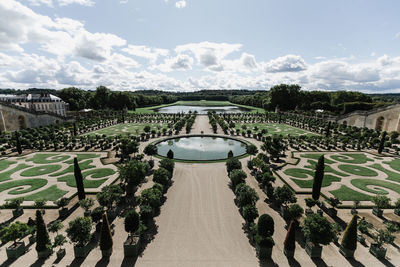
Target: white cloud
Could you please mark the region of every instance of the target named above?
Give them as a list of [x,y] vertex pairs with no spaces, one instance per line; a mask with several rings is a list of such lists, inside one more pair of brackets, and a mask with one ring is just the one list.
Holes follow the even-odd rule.
[[133,45],[128,45],[128,47],[122,49],[122,51],[127,53],[131,55],[147,59],[151,61],[153,63],[155,63],[159,57],[163,56],[167,56],[169,53],[168,49],[153,48],[142,45],[143,46]]
[[181,1],[177,1],[175,4],[175,7],[179,9],[187,7],[186,6],[186,1],[184,0],[179,0]]
[[164,59],[164,63],[150,67],[151,70],[157,69],[164,72],[169,72],[175,70],[191,70],[192,68],[193,62],[193,58],[185,54],[180,54],[175,57],[169,58]]
[[68,6],[66,5],[76,4],[86,6],[92,6],[96,3],[94,1],[88,0],[57,0],[60,6]]
[[37,6],[44,5],[51,7],[53,7],[53,0],[28,0],[29,4],[33,6]]
[[302,71],[306,69],[307,67],[305,62],[300,56],[296,55],[284,55],[286,56],[279,57],[266,63],[265,67],[265,71],[274,73],[275,72],[293,72]]

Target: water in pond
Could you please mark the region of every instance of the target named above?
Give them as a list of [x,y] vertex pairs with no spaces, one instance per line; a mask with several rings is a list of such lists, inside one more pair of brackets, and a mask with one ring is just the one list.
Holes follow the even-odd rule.
[[172,105],[174,106],[169,106],[156,109],[154,109],[155,112],[162,113],[183,113],[181,112],[188,113],[189,111],[193,112],[197,110],[198,114],[207,114],[208,111],[214,111],[218,113],[235,113],[248,112],[249,110],[250,109],[240,107],[238,106],[194,106],[176,105]]
[[242,155],[246,153],[246,144],[242,142],[232,139],[228,138],[216,137],[209,137],[193,136],[191,137],[184,137],[171,139],[161,142],[157,144],[158,154],[166,157],[167,153],[170,149],[174,152],[174,158],[178,159],[189,160],[211,160],[226,159],[229,151],[232,150],[234,156],[238,156]]

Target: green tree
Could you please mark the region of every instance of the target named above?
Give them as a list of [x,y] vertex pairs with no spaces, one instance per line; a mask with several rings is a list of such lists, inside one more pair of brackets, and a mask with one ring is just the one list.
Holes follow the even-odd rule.
[[239,184],[244,183],[245,179],[247,176],[245,172],[242,170],[236,169],[232,171],[230,176],[232,188],[234,191],[235,189]]
[[4,226],[0,231],[0,238],[3,243],[7,243],[11,241],[13,241],[15,246],[18,240],[22,239],[28,233],[29,229],[28,225],[24,223],[18,221],[14,223],[13,223],[8,226]]
[[321,155],[318,160],[318,161],[314,175],[313,185],[312,192],[312,196],[314,200],[318,200],[320,196],[321,186],[322,188],[322,183],[324,176],[324,155]]
[[330,223],[327,219],[318,214],[310,214],[305,218],[304,222],[304,226],[302,230],[306,238],[314,244],[317,245],[321,244],[324,245],[330,244],[335,236],[335,234],[332,223]]
[[294,203],[298,200],[297,199],[294,192],[293,192],[286,184],[281,187],[279,187],[275,188],[274,192],[274,196],[277,201],[283,205],[287,207],[289,203]]
[[344,232],[343,237],[341,244],[345,249],[352,250],[352,251],[356,250],[357,244],[357,215],[353,215],[353,217],[347,226]]
[[102,225],[100,239],[99,243],[101,251],[106,251],[112,249],[113,243],[112,237],[108,220],[107,215],[106,213],[103,213],[102,220]]
[[80,167],[79,166],[77,158],[75,156],[74,161],[74,175],[76,183],[78,194],[79,201],[80,200],[85,199],[85,192],[84,187],[83,178]]
[[266,214],[262,214],[259,218],[258,220],[257,227],[257,234],[262,237],[268,237],[273,235],[274,233],[274,221],[272,217],[270,215]]
[[174,152],[170,149],[167,153],[167,158],[169,159],[173,159],[174,157]]
[[246,151],[250,156],[250,162],[251,160],[251,156],[253,156],[257,154],[258,153],[258,149],[255,145],[251,144],[246,147]]
[[168,170],[169,174],[169,178],[171,179],[172,178],[175,164],[173,160],[168,158],[166,159],[162,159],[159,164],[159,167],[161,167],[167,170]]
[[294,251],[295,249],[295,239],[297,224],[296,222],[292,220],[290,223],[286,236],[284,242],[284,249],[290,251]]
[[235,193],[237,201],[237,206],[242,207],[249,205],[253,205],[254,206],[259,199],[259,197],[255,190],[249,186],[244,183],[240,183],[236,186]]
[[51,243],[47,229],[46,225],[44,222],[41,211],[40,210],[36,210],[36,228],[37,238],[36,247],[36,251],[41,252],[51,248]]
[[131,235],[132,235],[138,231],[140,224],[140,218],[138,213],[134,210],[129,210],[125,216],[124,225],[126,233],[127,232]]
[[268,136],[265,141],[263,145],[261,147],[262,150],[267,152],[270,154],[271,158],[274,158],[275,160],[279,160],[280,156],[285,150],[285,145],[284,145],[282,136],[275,135],[274,134],[272,138]]
[[378,153],[381,154],[384,148],[385,141],[387,133],[385,130],[382,134],[379,145],[378,149]]
[[16,147],[17,151],[19,155],[22,154],[22,148],[20,138],[19,132],[17,131],[15,131]]
[[152,144],[150,144],[145,147],[143,152],[147,155],[151,157],[151,159],[153,155],[157,154],[157,150],[158,150],[156,145]]
[[128,196],[132,196],[134,193],[134,189],[144,181],[146,174],[146,166],[143,162],[135,160],[130,160],[126,165],[122,166],[119,169],[121,182],[122,181],[126,183],[126,192]]
[[258,216],[258,211],[255,205],[251,205],[251,204],[243,207],[243,212],[242,212],[244,220],[245,218],[246,223],[253,223],[254,221]]
[[165,169],[161,167],[154,171],[153,177],[153,181],[156,183],[160,183],[159,184],[163,185],[163,188],[167,188],[168,187],[169,179],[169,172]]
[[69,226],[66,230],[67,234],[69,238],[76,246],[81,247],[85,246],[89,241],[91,236],[92,221],[91,217],[79,217],[69,222]]
[[233,170],[236,169],[241,169],[242,167],[241,162],[236,158],[229,158],[226,162],[226,166],[228,174],[229,176]]

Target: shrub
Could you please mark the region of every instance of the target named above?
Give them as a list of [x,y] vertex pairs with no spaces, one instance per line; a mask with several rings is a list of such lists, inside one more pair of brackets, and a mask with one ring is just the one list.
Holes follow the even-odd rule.
[[333,225],[324,217],[318,214],[309,214],[304,221],[304,226],[302,230],[306,238],[314,244],[316,245],[320,244],[325,245],[329,244],[333,239],[335,235],[333,229]]
[[164,169],[168,170],[169,174],[169,178],[171,179],[173,175],[173,172],[175,164],[173,160],[171,159],[164,159],[160,161],[159,166],[160,167],[164,168]]
[[103,212],[103,208],[101,207],[98,207],[94,208],[90,215],[91,218],[94,223],[98,223],[101,220]]
[[304,213],[304,209],[299,205],[297,204],[294,204],[290,205],[288,210],[289,212],[289,217],[294,220],[298,220],[302,215]]
[[243,213],[242,211],[243,217],[247,223],[253,223],[254,221],[258,216],[258,211],[255,205],[252,205],[250,204],[243,207]]
[[36,211],[36,230],[37,236],[36,251],[40,252],[48,249],[51,247],[51,243],[47,229],[46,225],[44,222],[41,211],[37,210]]
[[82,174],[79,165],[77,158],[75,156],[74,161],[74,175],[76,183],[78,194],[79,201],[80,200],[85,199],[85,194],[83,180]]
[[3,207],[7,209],[13,209],[17,210],[20,209],[21,203],[22,205],[23,199],[21,198],[15,198],[17,199],[6,200],[5,204],[3,204]]
[[262,214],[259,218],[258,220],[257,227],[257,234],[262,237],[265,237],[272,236],[274,232],[274,221],[272,217],[270,215],[266,214]]
[[140,205],[140,218],[144,221],[148,221],[152,219],[153,217],[153,210],[151,206],[146,204],[142,205]]
[[156,188],[150,188],[143,190],[140,197],[140,200],[139,200],[142,205],[148,205],[155,209],[159,208],[161,205],[162,192]]
[[382,209],[386,208],[390,206],[390,198],[386,197],[388,196],[377,194],[379,195],[375,195],[372,199],[372,202],[375,204],[378,209]]
[[312,193],[312,197],[314,200],[318,200],[320,196],[320,194],[322,183],[324,176],[324,155],[321,155],[316,166],[316,170],[315,171],[313,184]]
[[286,206],[290,203],[294,203],[298,200],[297,199],[294,192],[293,192],[286,184],[281,187],[279,187],[275,188],[274,192],[274,196],[277,201],[285,206]]
[[90,239],[90,234],[92,226],[92,221],[91,217],[79,217],[69,222],[69,226],[66,230],[67,234],[69,238],[76,246],[81,247],[85,246],[88,242]]
[[344,232],[343,237],[341,244],[343,247],[349,250],[355,250],[357,246],[357,217],[355,214],[347,226]]
[[306,198],[305,201],[307,207],[311,208],[317,204],[317,201],[315,199],[311,198]]
[[258,245],[258,246],[263,247],[272,248],[275,244],[275,243],[272,237],[271,236],[265,237],[256,236],[255,240]]
[[174,157],[174,152],[170,149],[167,153],[167,158],[169,159],[173,159]]
[[28,225],[24,223],[18,221],[14,223],[13,223],[8,226],[3,227],[0,231],[0,238],[3,243],[7,243],[11,241],[13,241],[15,246],[17,240],[23,239],[22,238],[28,233],[29,229]]
[[236,158],[229,158],[226,162],[226,166],[228,174],[230,175],[231,172],[236,169],[241,169],[242,167],[241,162]]
[[124,225],[125,227],[125,231],[131,234],[131,235],[135,233],[139,228],[140,222],[139,214],[134,210],[130,210],[125,216]]
[[104,251],[104,250],[108,250],[112,248],[113,244],[113,242],[109,224],[108,220],[107,215],[105,212],[102,217],[102,225],[100,239],[99,245],[100,243],[100,249]]
[[259,199],[259,197],[255,190],[249,186],[243,183],[241,183],[236,187],[235,194],[237,199],[237,203],[239,207],[243,207],[247,205],[251,205],[254,206]]
[[228,158],[233,158],[233,154],[232,150],[230,150],[227,155]]
[[154,171],[153,178],[153,182],[161,184],[165,189],[168,185],[169,181],[169,172],[165,169],[161,167]]
[[63,197],[54,202],[59,208],[64,208],[64,207],[68,206],[68,205],[70,201],[68,198]]
[[232,171],[230,177],[233,190],[234,189],[241,183],[244,183],[245,179],[247,176],[245,172],[242,170],[236,169]]
[[146,167],[144,163],[137,160],[130,160],[126,165],[119,168],[120,175],[120,179],[126,183],[127,185],[126,191],[127,195],[133,195],[134,193],[134,188],[139,185],[144,181],[146,174]]
[[88,198],[86,199],[80,200],[79,202],[79,206],[85,210],[85,211],[89,211],[90,209],[94,204],[94,200],[92,198]]

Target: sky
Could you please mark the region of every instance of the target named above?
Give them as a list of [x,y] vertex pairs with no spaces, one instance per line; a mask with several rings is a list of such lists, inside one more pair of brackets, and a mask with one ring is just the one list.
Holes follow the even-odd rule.
[[298,84],[305,90],[349,90],[370,93],[400,93],[400,1],[392,0],[196,0],[0,0],[0,88],[47,88],[60,89],[73,86],[84,89],[94,89],[102,84],[113,90],[141,90],[192,91],[202,89],[241,89],[264,90],[281,83]]

